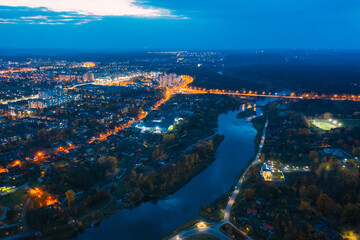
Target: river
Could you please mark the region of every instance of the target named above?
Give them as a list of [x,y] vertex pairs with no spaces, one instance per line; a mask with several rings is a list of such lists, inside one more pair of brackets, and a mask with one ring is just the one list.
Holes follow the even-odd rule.
[[[87,229],[76,238],[79,240],[96,240],[100,239],[113,240],[158,240],[167,235],[190,219],[199,217],[198,210],[203,206],[209,204],[229,190],[234,183],[239,172],[255,154],[255,147],[254,140],[256,135],[256,131],[252,126],[251,122],[248,122],[244,119],[236,119],[237,113],[241,112],[241,109],[237,111],[230,111],[219,116],[218,121],[218,133],[225,136],[224,140],[217,149],[215,161],[174,194],[156,202],[150,202],[144,203],[137,207],[132,209],[125,209],[107,218],[103,219],[98,227]],[[255,103],[261,105],[269,101],[265,99]],[[261,110],[258,107],[257,114],[261,114]]]

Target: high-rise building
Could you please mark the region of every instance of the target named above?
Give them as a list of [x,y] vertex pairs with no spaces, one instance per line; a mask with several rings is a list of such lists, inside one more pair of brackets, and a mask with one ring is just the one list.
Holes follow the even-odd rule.
[[94,81],[94,74],[90,72],[88,72],[82,75],[82,77],[83,81],[85,82]]
[[176,75],[177,74],[166,74],[159,77],[159,82],[161,87],[170,87],[178,84],[183,81],[181,77]]

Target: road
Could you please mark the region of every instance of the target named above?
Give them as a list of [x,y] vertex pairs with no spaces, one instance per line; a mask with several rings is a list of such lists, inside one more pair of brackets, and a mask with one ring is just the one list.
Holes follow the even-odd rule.
[[95,84],[95,82],[86,82],[88,83],[83,83],[77,84],[67,88],[68,89],[75,89],[76,87],[88,85]]
[[225,223],[229,223],[230,216],[230,212],[233,205],[238,194],[246,175],[250,168],[260,162],[260,155],[265,141],[265,137],[266,131],[268,125],[268,121],[267,119],[262,133],[261,141],[259,145],[258,151],[254,160],[244,172],[241,176],[235,187],[235,189],[229,199],[228,204],[224,211],[225,211],[224,219],[223,222]]
[[31,95],[33,96],[18,98],[20,99],[8,100],[6,101],[0,100],[0,104],[6,104],[14,102],[24,101],[32,99],[38,99],[39,97],[39,95]]
[[[32,95],[27,97],[18,98],[18,99],[9,100],[5,101],[6,100],[0,100],[0,104],[6,104],[14,102],[24,101],[34,99],[38,99],[39,97],[39,96],[37,93],[36,95]],[[83,83],[74,85],[66,89],[73,89],[77,87],[91,84],[93,84],[96,82],[90,82],[86,83]]]
[[177,240],[185,238],[196,235],[203,234],[209,234],[214,236],[222,240],[226,240],[231,239],[225,235],[221,233],[220,228],[223,225],[217,224],[214,225],[210,226],[201,229],[197,228],[195,228],[190,230],[184,231],[172,238],[170,239],[173,240]]
[[209,234],[217,237],[222,240],[227,239],[231,239],[223,234],[220,230],[221,226],[225,224],[229,224],[239,231],[250,240],[253,240],[246,233],[236,227],[230,220],[231,210],[240,191],[241,187],[246,175],[251,167],[257,164],[261,161],[260,156],[265,140],[266,131],[268,124],[268,119],[267,119],[262,133],[261,140],[259,146],[258,151],[254,160],[244,172],[236,184],[232,193],[229,199],[226,207],[224,211],[224,218],[221,222],[211,225],[211,223],[207,223],[208,227],[202,228],[196,228],[180,232],[179,234],[169,239],[172,240],[176,240],[181,239],[195,235],[202,234]]

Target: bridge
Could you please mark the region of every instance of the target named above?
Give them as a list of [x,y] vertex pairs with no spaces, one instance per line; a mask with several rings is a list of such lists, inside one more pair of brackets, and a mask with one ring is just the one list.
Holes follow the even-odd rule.
[[236,96],[259,97],[270,97],[275,98],[298,99],[319,99],[335,101],[360,101],[360,96],[344,94],[342,95],[337,94],[329,95],[321,94],[323,95],[305,93],[300,95],[296,95],[295,93],[288,94],[290,95],[269,92],[270,93],[263,92],[259,93],[256,91],[241,91],[243,92],[235,91],[230,91],[215,89],[210,89],[191,87],[186,87],[178,89],[177,93],[188,94],[208,94],[231,95]]

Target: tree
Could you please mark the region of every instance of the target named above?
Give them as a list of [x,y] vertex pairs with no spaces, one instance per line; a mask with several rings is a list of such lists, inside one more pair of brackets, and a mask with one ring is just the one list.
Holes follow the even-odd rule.
[[115,192],[116,188],[116,187],[115,183],[112,183],[110,188],[111,190],[111,192]]
[[68,206],[70,209],[73,201],[74,201],[75,197],[75,192],[72,190],[68,190],[67,192],[66,190],[65,196],[66,194],[66,198],[68,201]]
[[117,167],[118,161],[116,157],[110,156],[108,157],[101,157],[96,161],[101,165],[102,165],[107,168],[113,170]]
[[118,161],[116,157],[110,156],[108,157],[100,157],[97,161],[99,165],[103,168],[107,176],[108,175],[112,175],[117,172],[116,171],[118,165]]
[[163,136],[163,143],[166,145],[170,145],[174,144],[175,139],[175,135],[173,134],[167,134]]
[[354,147],[352,150],[352,154],[357,157],[360,157],[360,147]]
[[309,155],[310,159],[310,160],[315,161],[313,160],[318,159],[319,155],[317,151],[311,151]]
[[324,119],[328,119],[332,118],[332,114],[328,112],[326,113],[324,113],[323,116]]
[[299,211],[307,211],[309,209],[310,205],[310,203],[306,201],[301,200],[299,208]]
[[248,201],[252,199],[254,195],[255,191],[254,189],[248,188],[249,189],[245,189],[243,194],[245,199]]
[[153,151],[152,155],[152,159],[156,162],[162,161],[166,159],[167,158],[167,154],[163,148],[157,148]]
[[343,221],[347,223],[350,223],[354,225],[358,225],[360,220],[360,203],[355,203],[357,204],[349,204],[344,207],[343,216]]
[[311,185],[307,187],[305,191],[305,195],[314,203],[317,199],[320,193],[319,189],[314,185]]
[[330,215],[334,206],[334,202],[332,198],[331,198],[325,193],[321,193],[318,198],[316,202],[317,205],[319,209],[322,213],[326,215]]

